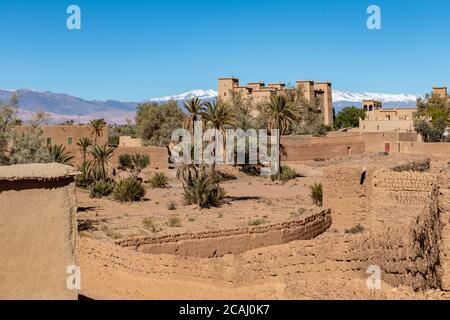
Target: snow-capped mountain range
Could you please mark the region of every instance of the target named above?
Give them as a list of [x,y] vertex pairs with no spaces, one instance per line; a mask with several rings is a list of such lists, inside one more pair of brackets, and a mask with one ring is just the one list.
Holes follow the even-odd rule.
[[[126,122],[126,119],[134,119],[136,108],[139,102],[124,102],[112,100],[103,101],[91,100],[91,101],[75,97],[65,94],[55,93],[47,91],[43,92],[28,89],[12,90],[4,90],[0,89],[0,102],[8,101],[11,96],[15,91],[19,98],[19,116],[25,120],[34,112],[38,110],[44,110],[50,114],[53,122],[62,122],[70,120],[85,122],[97,118],[103,118],[112,123],[122,124]],[[361,101],[368,99],[381,100],[386,107],[415,107],[417,98],[423,98],[423,96],[418,94],[399,94],[365,93],[367,92],[358,93],[346,91],[333,90],[333,105],[338,113],[344,106],[361,106]],[[208,90],[198,89],[175,95],[149,99],[145,102],[150,102],[163,103],[172,100],[176,101],[179,105],[187,99],[197,97],[203,100],[211,101],[217,98],[217,91],[210,89]]]

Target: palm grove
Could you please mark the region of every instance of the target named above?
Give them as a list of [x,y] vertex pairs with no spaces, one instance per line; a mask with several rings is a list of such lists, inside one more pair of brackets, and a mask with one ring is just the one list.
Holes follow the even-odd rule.
[[[139,175],[142,170],[149,165],[150,160],[148,156],[137,154],[119,156],[118,170],[130,172],[128,179],[119,178],[111,163],[118,137],[125,134],[141,138],[146,145],[169,146],[173,130],[182,127],[192,132],[195,121],[202,121],[205,129],[216,129],[223,132],[229,128],[240,128],[244,130],[266,128],[279,130],[281,135],[292,134],[302,134],[323,135],[329,128],[324,127],[318,105],[304,100],[298,88],[289,88],[284,95],[274,96],[267,102],[253,107],[252,101],[242,99],[239,93],[232,93],[231,101],[227,103],[220,100],[212,102],[204,102],[196,98],[185,101],[181,109],[174,100],[161,105],[154,103],[144,103],[138,106],[135,125],[130,122],[123,126],[111,126],[110,143],[103,145],[96,143],[107,125],[104,120],[94,120],[90,122],[92,137],[85,137],[76,142],[77,147],[83,161],[77,170],[82,174],[76,178],[78,186],[88,189],[93,197],[113,196],[118,201],[132,201],[141,199],[146,192]],[[41,126],[49,121],[48,116],[43,112],[38,112],[33,116],[25,130],[13,130],[22,123],[17,117],[18,107],[18,98],[14,94],[9,102],[1,105],[0,112],[0,160],[2,165],[57,162],[70,165],[74,156],[65,150],[64,146],[52,145],[46,146]],[[177,169],[177,177],[183,182],[185,203],[205,207],[219,205],[226,192],[218,184],[224,177],[213,164],[209,166],[188,164],[182,164]],[[149,187],[166,187],[168,178],[162,173],[156,173],[146,182]],[[272,179],[285,181],[297,177],[295,171],[284,165]],[[254,174],[259,169],[243,166],[242,171]]]

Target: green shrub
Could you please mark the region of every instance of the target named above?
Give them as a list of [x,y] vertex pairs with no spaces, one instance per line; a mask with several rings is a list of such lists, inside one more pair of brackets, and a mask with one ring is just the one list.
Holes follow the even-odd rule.
[[187,205],[196,204],[201,208],[217,207],[221,205],[222,201],[225,196],[225,192],[223,188],[219,186],[219,185],[208,173],[203,173],[200,177],[194,180],[190,186],[184,187],[184,199]]
[[177,209],[176,204],[174,201],[171,201],[168,205],[168,210],[173,211]]
[[88,188],[89,186],[92,182],[91,170],[91,166],[90,162],[85,161],[77,168],[80,173],[80,174],[76,176],[75,180],[76,182],[76,186],[82,188]]
[[155,172],[150,178],[147,183],[153,188],[163,188],[167,187],[168,183],[168,179],[169,180],[165,173],[161,172]]
[[431,165],[431,160],[429,159],[420,159],[422,160],[418,160],[396,166],[393,169],[393,171],[398,172],[426,172],[430,171]]
[[272,181],[279,181],[286,182],[293,179],[297,178],[298,175],[294,169],[290,167],[286,166],[282,166],[279,173],[275,175],[271,176]]
[[323,204],[323,187],[321,183],[315,183],[315,184],[310,186],[310,194],[311,198],[316,205],[318,206],[322,206]]
[[168,226],[173,228],[177,228],[182,226],[180,217],[175,216],[170,216],[167,223]]
[[148,155],[136,153],[137,154],[129,155],[131,154],[126,154],[119,156],[119,169],[129,171],[133,176],[137,178],[144,168],[145,169],[150,163],[150,159]]
[[156,227],[151,218],[144,218],[142,222],[143,225],[145,229],[152,231],[154,233],[157,231]]
[[232,174],[227,173],[225,172],[217,171],[215,172],[214,181],[217,182],[230,181],[237,180],[237,177]]
[[132,162],[131,155],[127,154],[121,154],[118,159],[119,165],[119,169],[124,170],[125,170],[131,167]]
[[111,194],[114,188],[114,184],[109,181],[97,180],[99,181],[96,181],[91,184],[89,189],[91,198],[100,198],[108,196]]
[[257,226],[262,225],[267,223],[268,222],[264,219],[260,218],[258,219],[252,220],[248,222],[248,225],[251,226]]
[[261,174],[261,170],[258,166],[252,165],[245,165],[241,167],[240,171],[246,174],[246,175],[253,176],[258,176]]
[[113,196],[115,200],[122,202],[127,202],[140,201],[144,197],[145,193],[145,189],[141,182],[137,180],[137,179],[133,177],[126,178],[128,179],[123,179],[115,184],[113,191]]
[[358,225],[352,228],[345,231],[346,234],[354,234],[363,233],[365,229],[364,227],[359,224]]

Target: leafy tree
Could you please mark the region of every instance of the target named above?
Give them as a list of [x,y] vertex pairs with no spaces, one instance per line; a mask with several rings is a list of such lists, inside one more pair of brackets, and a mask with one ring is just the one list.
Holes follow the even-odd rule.
[[107,124],[106,123],[104,119],[98,119],[90,121],[91,131],[91,133],[94,137],[94,143],[97,144],[97,139],[102,136],[103,136],[103,131]]
[[265,122],[264,120],[258,107],[254,108],[251,99],[244,100],[241,93],[237,91],[230,91],[230,98],[229,105],[235,117],[235,123],[237,127],[245,131],[249,129],[259,129],[265,127]]
[[93,158],[92,164],[92,168],[100,171],[102,179],[105,180],[107,179],[107,175],[106,168],[107,167],[109,166],[109,162],[112,156],[115,149],[114,147],[110,147],[107,145],[100,145],[96,144],[91,147],[90,152]]
[[10,164],[19,164],[42,163],[48,163],[52,161],[51,155],[45,146],[43,136],[42,138],[43,132],[41,126],[48,121],[49,117],[45,112],[39,111],[33,115],[28,126],[24,132],[14,134],[11,150]]
[[120,136],[130,136],[134,138],[138,137],[137,136],[137,130],[136,125],[132,123],[131,119],[126,119],[126,124],[122,125],[113,125],[109,127],[109,133],[108,142],[110,145],[117,146],[119,145]]
[[417,104],[417,108],[418,110],[415,121],[415,125],[416,131],[422,135],[425,142],[438,142],[442,140],[444,132],[450,123],[449,119],[450,117],[450,99],[444,98],[434,94],[432,95],[428,95],[423,99],[418,99]]
[[342,111],[338,113],[335,124],[337,128],[354,128],[359,126],[359,119],[365,119],[366,114],[364,110],[356,107],[355,106],[351,106],[349,107],[345,107]]
[[170,142],[173,131],[183,126],[183,123],[186,117],[175,101],[171,101],[161,105],[154,103],[144,103],[139,105],[137,109],[136,122],[138,135],[146,145],[163,146],[168,146]]
[[150,163],[150,158],[148,155],[135,153],[137,154],[132,155],[126,154],[119,156],[119,168],[123,170],[128,170],[132,175],[134,177],[137,179],[144,168],[145,169]]
[[87,154],[89,148],[92,144],[92,140],[86,137],[85,137],[78,139],[77,145],[79,148],[82,154],[83,160],[83,162],[86,162]]
[[417,132],[421,134],[425,142],[439,142],[442,140],[444,132],[446,131],[447,125],[446,121],[442,119],[438,119],[435,123],[422,119],[415,119],[415,128]]
[[9,163],[9,148],[11,141],[13,138],[13,128],[16,123],[17,125],[17,110],[18,112],[17,103],[17,95],[13,94],[9,102],[5,104],[0,104],[0,165],[5,165]]
[[319,100],[310,101],[306,100],[303,94],[304,88],[300,86],[293,88],[286,88],[286,99],[293,107],[297,119],[292,125],[289,132],[285,133],[288,134],[308,135],[321,136],[327,132],[327,128],[324,124],[322,115],[319,106]]

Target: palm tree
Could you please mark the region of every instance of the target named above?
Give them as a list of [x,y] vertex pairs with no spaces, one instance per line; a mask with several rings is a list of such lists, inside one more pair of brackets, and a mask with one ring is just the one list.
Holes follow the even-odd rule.
[[48,148],[52,161],[56,163],[65,164],[70,164],[71,160],[75,159],[74,158],[69,152],[66,152],[65,147],[61,145],[49,145]]
[[103,130],[107,124],[106,123],[104,119],[95,119],[97,120],[92,120],[90,121],[91,131],[92,135],[94,135],[94,142],[96,145],[97,141],[97,138],[102,136],[103,134]]
[[109,161],[113,155],[113,153],[115,149],[114,147],[110,147],[107,145],[100,145],[96,144],[91,147],[89,151],[93,158],[93,160],[92,164],[95,170],[96,169],[100,169],[102,174],[103,179],[106,179],[107,176],[106,171],[106,167],[109,166]]
[[196,97],[197,98],[188,99],[187,101],[183,102],[183,106],[189,115],[186,119],[184,123],[184,128],[193,132],[194,130],[195,123],[196,121],[200,121],[204,111],[205,111],[205,103],[198,98]]
[[80,147],[80,151],[82,152],[83,160],[83,162],[86,162],[87,151],[92,144],[92,140],[86,137],[82,137],[84,138],[80,138],[77,143],[77,146]]
[[[225,127],[235,127],[236,125],[235,116],[231,108],[226,104],[219,100],[217,102],[215,101],[212,103],[208,102],[204,105],[206,105],[206,110],[204,111],[203,118],[208,128],[217,130],[221,132],[225,139]],[[210,168],[213,174],[215,171],[215,160]]]
[[[281,95],[272,96],[266,106],[265,111],[268,123],[268,127],[270,130],[275,129],[279,129],[278,144],[280,145],[281,136],[286,134],[291,125],[297,120],[293,106],[285,97]],[[278,151],[278,172],[280,172],[281,162],[281,155]]]
[[183,181],[183,186],[187,187],[192,186],[194,180],[198,178],[199,175],[198,168],[195,164],[191,163],[190,164],[184,163],[183,163],[178,166],[176,174],[176,178]]

